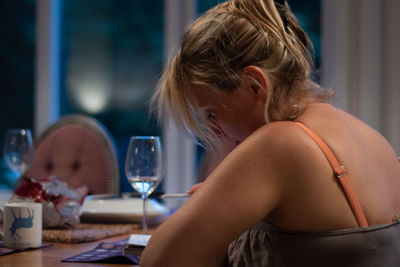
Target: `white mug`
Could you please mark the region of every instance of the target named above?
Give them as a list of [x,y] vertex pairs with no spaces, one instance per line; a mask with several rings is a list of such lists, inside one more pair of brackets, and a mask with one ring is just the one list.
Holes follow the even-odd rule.
[[19,249],[40,247],[42,243],[42,203],[20,202],[18,203],[6,203],[2,211],[3,225],[3,232],[0,232],[1,237],[6,247]]

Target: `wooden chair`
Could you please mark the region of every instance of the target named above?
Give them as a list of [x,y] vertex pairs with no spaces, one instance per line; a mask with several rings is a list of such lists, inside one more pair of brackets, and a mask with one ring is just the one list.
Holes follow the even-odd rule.
[[118,162],[118,158],[114,141],[107,129],[98,121],[93,118],[82,115],[68,115],[61,118],[45,130],[35,142],[35,156],[32,164],[24,175],[38,179],[45,179],[52,175],[54,175],[66,181],[68,185],[74,188],[84,184],[88,186],[89,190],[89,194],[118,194],[120,189],[120,180]]

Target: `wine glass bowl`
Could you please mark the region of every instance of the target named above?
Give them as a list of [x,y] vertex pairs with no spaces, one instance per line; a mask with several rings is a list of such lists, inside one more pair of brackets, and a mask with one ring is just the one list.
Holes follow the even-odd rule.
[[126,154],[125,170],[127,178],[132,187],[141,194],[143,201],[143,233],[145,233],[147,228],[146,221],[147,214],[146,209],[146,205],[148,197],[161,182],[163,175],[163,162],[161,145],[159,136],[135,136],[130,139],[127,155]]
[[6,134],[4,142],[4,148],[3,152],[5,161],[8,167],[19,175],[23,174],[28,168],[33,161],[34,151],[32,137],[30,129],[9,129]]

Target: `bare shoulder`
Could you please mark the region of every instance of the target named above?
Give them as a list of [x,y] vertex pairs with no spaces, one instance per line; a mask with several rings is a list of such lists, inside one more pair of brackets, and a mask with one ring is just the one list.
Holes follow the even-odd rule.
[[272,122],[261,127],[256,131],[245,141],[256,150],[258,150],[267,156],[272,154],[274,159],[279,160],[289,160],[294,158],[299,152],[307,150],[307,146],[310,144],[310,140],[306,136],[302,130],[292,121],[280,121],[278,122]]
[[297,125],[291,121],[280,121],[264,125],[247,138],[237,149],[237,155],[245,157],[250,154],[258,163],[258,166],[265,166],[264,171],[269,174],[266,177],[276,186],[276,190],[281,191],[286,189],[283,188],[290,187],[294,183],[296,179],[300,182],[303,175],[299,175],[299,171],[308,176],[316,168],[321,168],[325,169],[329,168],[322,152],[313,140]]
[[268,123],[261,127],[248,138],[258,138],[262,139],[263,138],[268,145],[278,145],[278,146],[282,145],[284,146],[290,144],[294,144],[292,142],[298,142],[298,133],[301,132],[300,128],[294,122],[290,121],[278,121],[276,122]]

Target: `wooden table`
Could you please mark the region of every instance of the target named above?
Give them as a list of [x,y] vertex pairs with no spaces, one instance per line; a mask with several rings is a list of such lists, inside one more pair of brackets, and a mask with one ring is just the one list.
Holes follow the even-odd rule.
[[[61,262],[61,260],[93,249],[101,242],[116,242],[128,238],[130,234],[125,234],[92,242],[75,244],[55,243],[50,247],[25,251],[2,256],[0,256],[0,267],[53,267],[62,266],[79,267],[84,266],[88,267],[93,266],[111,266],[115,267],[130,266],[125,264],[113,264],[91,263],[83,263]],[[140,234],[143,232],[140,228],[131,232]],[[150,234],[152,229],[149,229]]]

